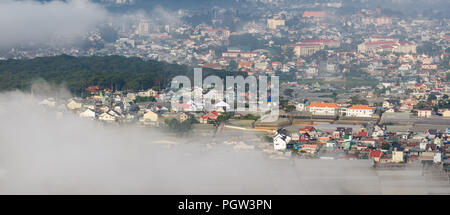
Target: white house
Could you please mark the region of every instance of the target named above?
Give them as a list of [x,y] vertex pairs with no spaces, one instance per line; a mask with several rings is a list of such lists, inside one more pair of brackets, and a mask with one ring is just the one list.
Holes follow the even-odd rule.
[[307,107],[309,111],[310,112],[314,115],[318,115],[333,116],[337,114],[340,107],[340,106],[335,103],[317,103],[313,102],[308,106]]
[[374,112],[374,108],[367,105],[353,105],[345,110],[344,108],[342,113],[344,113],[347,115],[345,116],[354,117],[373,117]]
[[427,118],[431,117],[431,111],[432,113],[431,109],[426,109],[422,110],[418,110],[418,117]]
[[374,138],[377,138],[382,136],[384,135],[384,131],[380,126],[376,125],[374,128],[374,130],[372,134],[373,139]]
[[116,121],[116,117],[105,112],[105,113],[100,114],[98,117],[99,120],[109,122],[114,122]]
[[287,148],[287,145],[291,140],[292,139],[288,131],[284,129],[278,129],[276,132],[274,138],[273,136],[274,149],[277,150],[283,150]]
[[433,161],[435,162],[433,163],[438,163],[442,162],[442,154],[440,152],[436,152],[434,155]]
[[78,109],[82,107],[82,103],[80,102],[76,102],[75,100],[71,100],[67,105],[67,108],[71,110]]
[[144,121],[156,122],[158,119],[158,114],[155,113],[151,111],[148,111],[148,112],[144,114],[142,120],[143,118],[143,122]]
[[394,150],[393,152],[392,150],[392,162],[400,163],[404,161],[403,157],[404,159],[404,156],[403,151],[398,151]]
[[214,106],[215,111],[222,112],[226,111],[225,110],[230,108],[230,105],[227,103],[223,101],[221,101],[216,104]]
[[86,109],[86,110],[78,115],[82,118],[89,118],[94,119],[96,115],[95,111],[94,111],[90,109]]
[[299,103],[295,105],[297,111],[304,111],[305,107],[305,104],[301,103]]
[[45,99],[38,104],[41,105],[45,105],[51,107],[55,107],[56,105],[56,103],[54,99],[52,98],[47,98],[49,99]]
[[391,103],[388,101],[384,101],[382,105],[382,107],[388,109],[393,107]]

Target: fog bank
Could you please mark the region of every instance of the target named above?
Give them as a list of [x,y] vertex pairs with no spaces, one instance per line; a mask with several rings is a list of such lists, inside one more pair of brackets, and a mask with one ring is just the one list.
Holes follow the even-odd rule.
[[417,171],[384,172],[380,172],[370,168],[367,160],[352,161],[348,160],[331,161],[327,160],[272,160],[259,149],[243,150],[234,150],[233,146],[221,144],[226,139],[237,135],[224,132],[214,138],[210,137],[194,136],[187,138],[177,138],[151,129],[131,126],[119,127],[111,126],[99,127],[95,121],[80,119],[73,114],[67,113],[58,117],[57,110],[49,110],[38,105],[41,98],[20,92],[0,93],[0,194],[406,194],[450,193],[448,181],[428,181]]

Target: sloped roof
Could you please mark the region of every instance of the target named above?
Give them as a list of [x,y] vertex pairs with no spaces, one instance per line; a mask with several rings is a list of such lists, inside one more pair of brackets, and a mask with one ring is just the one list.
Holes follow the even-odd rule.
[[312,102],[308,107],[308,108],[312,107],[327,108],[340,108],[340,106],[335,103],[318,103]]
[[374,108],[367,105],[353,105],[348,109],[360,109],[369,110],[373,110]]
[[324,17],[326,14],[326,12],[324,11],[306,11],[303,13],[303,17]]
[[369,155],[369,157],[381,157],[382,153],[382,151],[374,150],[372,150]]

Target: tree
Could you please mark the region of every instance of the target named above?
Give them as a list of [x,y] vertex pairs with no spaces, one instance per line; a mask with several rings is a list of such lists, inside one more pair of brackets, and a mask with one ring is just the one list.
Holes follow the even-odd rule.
[[436,44],[432,42],[426,41],[428,42],[425,42],[421,45],[417,47],[417,52],[420,54],[424,54],[428,55],[433,56],[439,55],[441,52],[441,47]]
[[358,96],[360,95],[354,95],[356,96],[352,96],[351,99],[351,104],[357,104],[368,105],[368,101],[366,99],[362,99]]
[[280,98],[280,102],[279,100],[280,104],[280,107],[283,109],[287,107],[288,106],[288,102],[290,102],[286,99]]
[[[152,88],[156,86],[163,88],[169,85],[172,78],[179,75],[187,75],[192,81],[193,77],[193,70],[186,66],[151,60],[145,61],[137,57],[111,56],[104,56],[76,57],[65,55],[59,56],[34,58],[30,60],[12,60],[0,61],[0,90],[29,89],[32,81],[41,78],[51,84],[58,85],[64,84],[73,94],[78,95],[82,94],[88,86],[98,86],[102,89],[125,90],[136,90]],[[221,71],[205,68],[202,73],[206,76],[213,74],[217,75],[222,78],[232,74],[232,72],[225,71]],[[246,76],[246,73],[233,71],[233,75],[241,75]]]
[[382,143],[381,149],[382,148],[384,150],[389,150],[391,146],[389,143]]
[[294,90],[289,88],[290,89],[285,89],[283,93],[288,96],[291,97],[293,97],[293,94],[291,94],[295,91]]
[[427,101],[430,102],[437,99],[437,97],[433,94],[432,94],[428,96]]
[[228,112],[226,112],[218,116],[216,122],[217,122],[217,126],[218,125],[227,121],[232,117],[232,113]]
[[235,60],[231,60],[228,66],[228,70],[230,71],[234,71],[238,69],[238,65]]
[[293,105],[288,105],[285,109],[286,112],[291,112],[295,110],[297,108]]
[[337,92],[333,91],[331,95],[331,97],[335,103],[337,100],[337,94],[338,96]]
[[170,118],[172,119],[166,119],[165,122],[169,130],[169,131],[180,134],[184,134],[190,131],[191,131],[192,127],[193,120],[191,118],[186,120],[182,122],[180,122],[176,119],[174,118]]
[[146,97],[136,96],[135,101],[136,103],[149,102],[156,102],[156,99],[154,97],[150,96],[151,97]]

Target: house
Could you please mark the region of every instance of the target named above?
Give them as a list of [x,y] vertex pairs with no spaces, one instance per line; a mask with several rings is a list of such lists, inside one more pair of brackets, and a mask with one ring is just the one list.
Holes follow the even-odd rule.
[[72,99],[67,105],[66,105],[68,109],[73,110],[80,109],[82,107],[82,103],[80,102],[78,102]]
[[216,104],[214,106],[215,111],[221,112],[225,112],[228,109],[230,109],[230,105],[227,103],[223,101],[221,101]]
[[393,152],[392,150],[392,162],[399,163],[404,162],[404,155],[403,151],[397,151],[395,148]]
[[279,26],[283,26],[285,25],[285,21],[284,19],[276,18],[270,18],[272,19],[267,19],[267,27],[271,29],[275,29]]
[[117,120],[116,116],[110,114],[106,112],[103,113],[98,116],[98,118],[99,120],[107,122],[115,122]]
[[342,110],[341,113],[344,114],[349,117],[359,117],[364,118],[369,117],[373,117],[374,112],[374,108],[367,105],[352,105],[351,107]]
[[363,130],[361,131],[357,134],[357,137],[367,137],[367,135],[368,135],[366,131]]
[[308,56],[312,55],[316,52],[325,48],[323,44],[315,43],[307,43],[305,44],[296,44],[293,49],[294,54],[297,56]]
[[382,107],[388,109],[393,108],[393,105],[388,101],[384,101],[382,105]]
[[334,140],[330,140],[326,142],[326,147],[329,148],[336,148],[337,144],[338,143]]
[[442,161],[442,153],[438,152],[437,151],[434,155],[434,160],[433,158],[434,163],[441,163]]
[[95,111],[94,111],[90,109],[86,109],[86,110],[78,115],[82,118],[88,118],[95,119],[96,115]]
[[98,86],[90,86],[85,89],[85,90],[91,93],[92,94],[96,94],[100,91],[100,87]]
[[314,115],[334,116],[337,115],[340,106],[335,103],[317,103],[313,102],[308,106],[307,107],[309,111],[310,112]]
[[308,153],[314,154],[317,150],[318,148],[317,144],[303,144],[302,146],[302,150],[307,152]]
[[351,150],[353,146],[353,145],[357,144],[355,142],[351,141],[344,141],[341,145],[342,148],[346,150]]
[[238,63],[238,69],[244,68],[249,69],[253,68],[252,67],[252,62],[250,62],[242,61]]
[[325,17],[326,13],[325,11],[305,11],[302,16],[303,18],[307,18],[320,19]]
[[54,107],[56,106],[56,102],[55,99],[51,98],[47,98],[49,99],[45,99],[40,102],[39,105],[43,105],[44,107],[44,105],[50,107]]
[[369,157],[369,158],[373,158],[375,162],[379,162],[382,155],[382,151],[378,150],[372,150],[371,152],[370,150]]
[[303,128],[301,128],[300,127],[299,132],[300,134],[307,133],[311,133],[316,131],[317,130],[313,127],[311,126],[307,126]]
[[218,112],[213,111],[213,112],[208,113],[200,117],[199,122],[203,124],[209,123],[207,122],[209,121],[216,121],[218,116]]
[[311,135],[307,133],[302,133],[304,134],[300,134],[299,139],[300,140],[310,140],[311,139]]
[[450,117],[450,109],[447,109],[442,112],[442,116],[448,118],[446,117]]
[[285,150],[287,147],[287,145],[291,140],[292,139],[289,133],[286,129],[281,129],[281,128],[277,130],[273,138],[274,148],[276,150]]
[[431,109],[421,109],[423,110],[418,110],[418,117],[427,118],[431,117]]
[[148,90],[141,92],[138,93],[138,96],[145,97],[156,97],[158,94],[158,92],[152,89],[148,89]]
[[142,120],[145,122],[156,122],[158,119],[158,114],[156,114],[156,113],[152,111],[149,111],[147,112],[143,115]]

